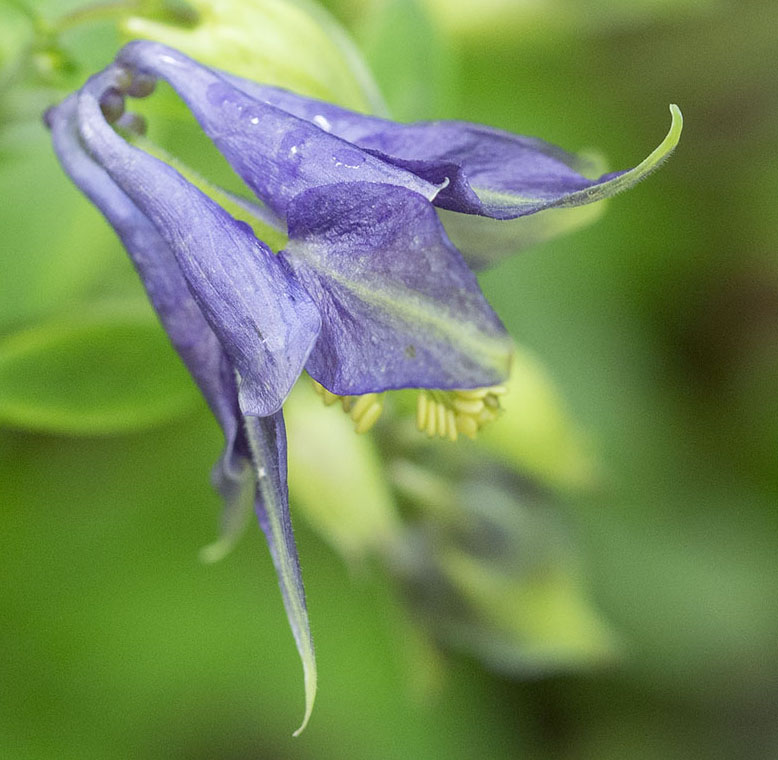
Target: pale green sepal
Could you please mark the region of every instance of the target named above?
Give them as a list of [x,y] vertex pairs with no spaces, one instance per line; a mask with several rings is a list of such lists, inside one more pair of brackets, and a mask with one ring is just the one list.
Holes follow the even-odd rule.
[[671,115],[671,126],[664,140],[639,165],[619,176],[588,189],[573,194],[559,207],[575,206],[593,202],[610,197],[630,188],[656,170],[668,159],[678,144],[683,126],[683,117],[678,105],[671,104],[669,108]]
[[305,710],[302,722],[293,735],[298,736],[305,728],[311,716],[317,689],[317,672],[314,649],[295,541],[293,536],[287,496],[286,475],[286,443],[279,439],[284,436],[282,412],[278,412],[271,418],[244,417],[244,424],[255,467],[258,497],[255,505],[260,524],[265,534],[278,579],[288,620],[302,664],[304,676]]
[[214,479],[224,502],[221,518],[220,534],[216,541],[201,548],[199,552],[199,558],[204,563],[211,564],[220,561],[234,549],[250,523],[253,512],[256,481],[250,461],[244,458],[239,462],[240,472],[231,477],[220,476],[219,470],[226,464],[221,460],[218,464]]
[[327,407],[313,391],[311,382],[305,378],[296,385],[284,407],[289,441],[289,481],[290,497],[296,514],[302,514],[314,529],[349,563],[360,563],[371,553],[386,554],[401,537],[402,527],[372,436],[355,434],[354,423],[337,404]]
[[[659,168],[669,157],[679,142],[683,124],[683,117],[677,105],[673,104],[669,106],[671,114],[671,126],[664,140],[636,167],[614,178],[568,195],[553,204],[553,208],[568,208],[596,202],[611,197],[632,187]],[[499,206],[516,207],[522,204],[535,207],[540,199],[514,195],[507,192],[495,191],[474,186],[473,189],[482,201],[491,206]]]
[[509,381],[505,385],[508,392],[501,398],[502,414],[496,421],[483,427],[478,436],[479,443],[513,465],[520,471],[536,476],[549,485],[564,488],[579,488],[592,484],[596,477],[596,466],[583,435],[569,416],[559,395],[548,374],[539,361],[523,348],[516,347]]
[[175,48],[203,63],[257,81],[281,87],[357,110],[383,113],[385,108],[377,89],[357,49],[346,33],[324,9],[303,0],[190,0],[200,20],[193,28],[177,27],[137,16],[124,20],[123,30],[129,37],[158,41]]
[[469,521],[466,525],[476,536],[478,529],[498,531],[501,540],[487,550],[471,551],[466,541],[453,541],[441,544],[438,561],[444,574],[458,591],[469,612],[451,617],[442,631],[452,643],[474,652],[495,669],[512,674],[538,674],[597,665],[613,660],[619,649],[616,635],[588,600],[571,540],[560,524],[552,506],[485,480],[472,480],[460,484],[460,498]]

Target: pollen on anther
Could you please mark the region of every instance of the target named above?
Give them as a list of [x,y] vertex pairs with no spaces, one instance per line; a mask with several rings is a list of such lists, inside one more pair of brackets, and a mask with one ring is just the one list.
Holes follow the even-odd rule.
[[442,438],[455,442],[461,434],[473,439],[481,427],[497,419],[501,411],[499,397],[505,393],[503,385],[488,388],[446,391],[427,389],[419,390],[417,401],[416,428],[431,438]]

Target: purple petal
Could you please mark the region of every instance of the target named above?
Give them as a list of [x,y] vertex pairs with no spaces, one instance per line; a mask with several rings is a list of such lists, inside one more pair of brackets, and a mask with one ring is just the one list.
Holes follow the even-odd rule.
[[457,250],[450,244],[431,204],[415,192],[394,186],[368,183],[345,183],[307,190],[290,203],[288,221],[290,241],[283,254],[322,312],[322,331],[306,367],[311,376],[336,394],[357,394],[404,387],[457,388],[481,387],[499,383],[507,377],[512,344],[505,330],[483,296],[475,278]]
[[[313,703],[316,679],[312,642],[298,560],[289,516],[286,480],[286,438],[281,413],[267,418],[245,418],[245,428],[239,428],[237,392],[231,367],[218,339],[204,318],[179,269],[175,256],[157,230],[104,170],[86,153],[79,140],[76,121],[76,97],[72,96],[49,114],[55,150],[65,170],[74,182],[97,206],[116,230],[132,259],[166,330],[212,407],[228,438],[228,448],[214,469],[214,484],[225,499],[227,511],[239,510],[247,490],[257,483],[254,504],[276,567],[290,622],[305,669],[306,693],[306,722]],[[250,456],[254,472],[245,468]]]
[[377,117],[359,113],[319,100],[302,96],[284,89],[259,83],[222,71],[218,71],[219,76],[254,99],[282,110],[298,118],[312,123],[324,131],[350,142],[358,144],[366,137],[387,130],[402,129],[405,125]]
[[297,550],[292,528],[288,502],[286,436],[282,412],[266,418],[245,417],[245,428],[256,470],[257,484],[256,512],[261,527],[265,535],[276,570],[288,619],[303,666],[305,687],[305,712],[302,724],[294,734],[299,734],[307,723],[313,707],[317,681],[315,656]]
[[237,172],[262,200],[283,218],[290,199],[308,188],[332,183],[356,180],[379,182],[409,187],[431,200],[439,188],[338,138],[324,132],[316,126],[248,95],[228,82],[221,75],[166,46],[145,41],[135,41],[127,45],[117,57],[117,62],[136,71],[162,78],[170,84],[187,104],[205,131]]
[[281,89],[261,85],[229,75],[222,76],[252,97],[282,109],[354,144],[367,151],[436,185],[449,181],[434,199],[435,205],[449,210],[501,219],[515,218],[550,208],[578,206],[604,199],[631,187],[657,168],[672,152],[680,136],[682,121],[678,106],[671,106],[672,124],[666,139],[637,167],[591,179],[580,173],[585,163],[581,159],[539,139],[516,135],[490,127],[460,121],[441,121],[401,124],[352,112],[337,106],[306,98]]
[[262,416],[277,412],[298,376],[318,333],[320,320],[316,307],[277,257],[256,238],[247,224],[237,221],[168,165],[125,143],[102,118],[99,96],[114,84],[121,71],[109,69],[88,81],[78,98],[78,120],[82,141],[95,158],[159,231],[173,253],[197,304],[224,347],[240,377],[239,396],[242,412]]
[[178,267],[174,254],[149,220],[101,167],[85,151],[79,140],[76,121],[76,96],[71,96],[49,113],[54,148],[65,171],[84,194],[97,206],[120,237],[146,289],[150,299],[169,338],[195,380],[224,431],[227,442],[224,467],[228,467],[239,426],[238,400],[234,374],[221,344],[203,315]]

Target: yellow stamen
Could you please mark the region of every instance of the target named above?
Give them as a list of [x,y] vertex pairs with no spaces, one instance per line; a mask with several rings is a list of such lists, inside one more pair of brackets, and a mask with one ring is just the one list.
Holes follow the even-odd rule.
[[471,400],[459,398],[455,398],[452,403],[453,408],[464,414],[473,415],[479,414],[484,407],[484,403],[483,400]]
[[447,437],[447,417],[446,413],[447,411],[446,407],[441,404],[437,404],[437,421],[436,428],[437,432],[440,437]]
[[367,409],[356,422],[357,422],[355,429],[357,433],[364,433],[371,429],[382,413],[383,407],[381,402],[375,399]]
[[419,391],[417,398],[417,418],[416,416],[417,429],[421,432],[425,431],[428,402],[428,395],[423,391]]
[[435,437],[437,432],[437,415],[436,413],[437,407],[433,399],[429,399],[433,402],[428,405],[426,427],[426,433],[429,438]]
[[453,410],[447,408],[446,413],[447,428],[449,440],[453,442],[457,442],[458,434],[456,420],[456,416]]
[[314,380],[313,385],[316,392],[322,399],[325,405],[329,406],[340,400],[343,409],[355,423],[355,429],[357,433],[364,433],[371,429],[380,417],[383,410],[383,403],[381,395],[374,393],[370,393],[358,396],[341,396],[333,393]]
[[340,397],[332,393],[318,383],[314,381],[314,388],[317,394],[321,397],[324,404],[329,406],[336,402]]
[[[418,391],[416,410],[416,428],[431,439],[440,438],[456,442],[461,435],[474,439],[482,427],[497,419],[501,412],[500,397],[506,393],[504,385],[485,388],[460,390],[448,390],[422,389]],[[357,433],[366,432],[372,428],[383,412],[383,395],[375,393],[341,396],[333,393],[314,381],[314,389],[328,407],[339,400],[343,409],[352,419]]]
[[358,421],[372,404],[377,396],[377,394],[371,393],[357,397],[350,411],[350,415],[354,421]]
[[457,415],[456,423],[458,432],[463,434],[474,440],[479,429],[479,423],[472,417],[461,415]]
[[416,425],[418,430],[425,433],[430,438],[438,437],[456,441],[460,433],[473,439],[481,427],[497,419],[501,410],[499,398],[507,391],[502,385],[487,388],[445,391],[426,389],[420,390],[417,401]]

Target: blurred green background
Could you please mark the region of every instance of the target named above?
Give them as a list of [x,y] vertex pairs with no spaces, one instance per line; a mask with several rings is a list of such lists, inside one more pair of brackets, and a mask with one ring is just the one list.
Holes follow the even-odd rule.
[[[541,137],[573,151],[596,147],[614,169],[635,165],[659,142],[668,124],[667,103],[679,103],[686,123],[678,150],[661,172],[610,204],[600,221],[565,237],[541,244],[482,275],[483,287],[515,338],[543,362],[595,454],[600,475],[596,487],[564,494],[557,504],[576,543],[589,595],[619,640],[619,658],[604,667],[517,679],[489,671],[475,658],[449,653],[437,663],[436,686],[420,690],[408,615],[392,582],[377,567],[350,568],[299,518],[296,527],[320,669],[320,690],[312,722],[300,739],[290,738],[302,713],[302,678],[266,548],[256,529],[219,565],[201,565],[196,552],[214,537],[219,505],[207,479],[221,443],[217,428],[141,302],[139,286],[112,232],[62,175],[37,114],[61,96],[55,71],[48,86],[6,86],[2,92],[0,304],[0,757],[16,760],[105,758],[540,758],[571,760],[778,757],[778,270],[778,5],[772,0],[535,0],[365,2],[330,0],[330,10],[355,37],[397,118],[461,118]],[[79,67],[75,80],[110,60],[120,41],[110,22],[77,27],[65,40]],[[30,25],[10,7],[3,11],[2,40],[8,61]],[[36,421],[24,398],[38,398],[38,382],[57,410]],[[43,14],[57,15],[63,3],[40,4]],[[28,349],[44,341],[45,355]]]

